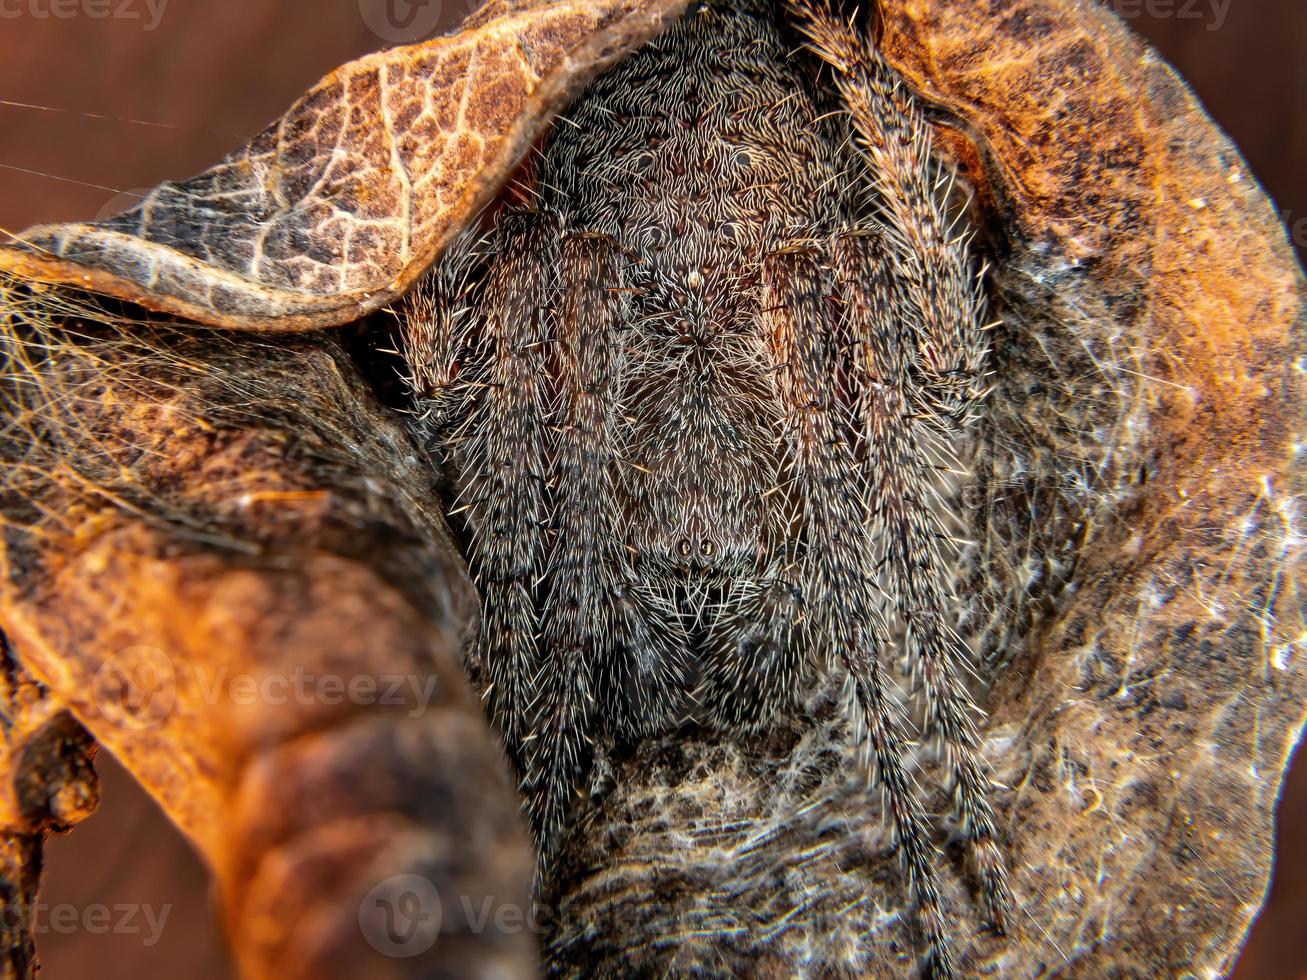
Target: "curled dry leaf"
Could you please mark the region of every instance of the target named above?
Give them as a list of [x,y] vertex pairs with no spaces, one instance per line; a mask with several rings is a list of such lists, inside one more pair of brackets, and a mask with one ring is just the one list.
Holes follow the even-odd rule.
[[[1018,906],[1007,939],[984,934],[968,888],[953,887],[951,905],[975,927],[962,973],[1010,976],[1215,976],[1227,971],[1265,895],[1272,860],[1274,803],[1304,720],[1304,437],[1307,433],[1307,309],[1303,276],[1272,207],[1241,158],[1176,74],[1103,7],[1055,0],[886,3],[881,49],[928,103],[963,174],[976,188],[992,248],[993,386],[975,453],[979,507],[968,536],[978,542],[966,586],[987,593],[993,622],[975,625],[995,656],[1011,657],[981,701]],[[646,746],[614,763],[613,791],[577,824],[559,885],[549,958],[565,976],[636,962],[658,967],[890,976],[908,970],[913,950],[892,878],[899,870],[880,811],[865,807],[866,787],[855,761],[838,753],[844,717],[817,697],[810,722],[763,744],[680,739]]]
[[[413,447],[331,339],[278,342],[144,326],[30,282],[79,286],[214,325],[286,331],[351,321],[402,293],[503,183],[514,165],[582,82],[679,12],[677,3],[487,7],[454,37],[374,56],[337,71],[251,146],[195,180],[161,187],[136,210],[106,223],[35,229],[0,254],[9,342],[35,322],[62,341],[58,363],[26,363],[44,392],[78,393],[73,403],[26,400],[0,437],[8,470],[1,621],[24,665],[148,786],[214,865],[243,967],[252,976],[311,976],[491,962],[529,973],[533,954],[521,935],[459,936],[415,961],[370,958],[351,921],[364,885],[388,874],[428,873],[445,894],[526,898],[527,848],[493,744],[457,666],[473,599]],[[1303,470],[1307,288],[1271,207],[1237,153],[1174,74],[1102,7],[1064,0],[916,0],[885,5],[881,50],[931,108],[940,142],[977,193],[976,219],[992,259],[993,389],[973,447],[974,500],[964,581],[988,616],[967,625],[988,657],[981,702],[1018,907],[1008,938],[974,934],[961,951],[966,972],[1064,976],[1214,974],[1227,969],[1265,894],[1272,850],[1272,815],[1286,761],[1304,723]],[[816,692],[806,714],[760,738],[677,735],[615,754],[610,781],[573,824],[549,886],[545,958],[560,976],[632,970],[889,975],[908,970],[912,954],[892,850],[830,691]],[[421,716],[240,710],[205,698],[197,668],[223,665],[261,677],[297,666],[436,675],[441,697]],[[149,725],[123,724],[92,695],[107,663],[146,660],[165,649],[173,707]],[[972,892],[959,880],[946,895],[957,916],[974,921]],[[116,322],[106,334],[68,324]]]
[[[526,903],[532,859],[511,784],[458,657],[473,612],[471,591],[440,514],[424,502],[430,488],[417,452],[335,343],[326,337],[285,339],[276,346],[249,346],[215,333],[172,334],[48,295],[22,296],[9,291],[5,311],[59,349],[58,365],[43,364],[41,382],[71,399],[73,411],[43,401],[48,420],[20,417],[0,443],[10,469],[0,592],[4,629],[23,663],[152,793],[213,868],[241,972],[250,977],[407,976],[412,969],[464,975],[473,965],[528,976],[537,962],[530,934],[452,936],[410,960],[388,957],[386,901],[363,902],[378,885],[419,874],[446,894]],[[14,446],[21,430],[40,432],[43,441]]]
[[648,38],[683,9],[687,0],[575,0],[559,2],[497,0],[483,8],[456,34],[413,46],[389,49],[348,64],[324,78],[273,125],[213,168],[185,182],[162,184],[126,213],[97,223],[44,226],[25,231],[17,248],[0,250],[0,268],[44,282],[76,285],[205,323],[259,330],[302,330],[354,321],[405,292],[474,214],[498,193],[508,174],[547,127],[554,114],[598,71]]

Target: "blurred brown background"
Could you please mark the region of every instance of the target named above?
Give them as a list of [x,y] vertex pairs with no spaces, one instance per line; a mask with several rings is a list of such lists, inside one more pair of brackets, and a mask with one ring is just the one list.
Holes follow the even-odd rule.
[[[388,43],[413,40],[461,19],[475,0],[344,0],[0,0],[0,230],[106,214],[130,204],[131,194],[167,178],[183,178],[207,166],[279,114],[296,96],[337,64]],[[101,811],[70,837],[51,841],[44,897],[48,911],[40,944],[46,980],[182,975],[191,980],[227,980],[231,975],[210,909],[206,876],[182,840],[119,766],[102,756],[104,795]],[[1301,255],[1307,255],[1307,3],[1302,0],[1112,0],[1108,3],[1188,78],[1217,121],[1232,135],[1275,202]],[[1238,980],[1307,977],[1307,768],[1306,764],[1281,803],[1278,866],[1272,900],[1239,964]],[[391,24],[395,12],[412,14],[410,26]]]

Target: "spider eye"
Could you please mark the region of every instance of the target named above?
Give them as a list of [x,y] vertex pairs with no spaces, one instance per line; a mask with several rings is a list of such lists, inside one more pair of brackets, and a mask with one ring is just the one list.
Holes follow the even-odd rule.
[[701,555],[706,558],[710,557],[714,554],[715,546],[711,540],[706,539],[701,542],[700,551]]
[[677,549],[680,556],[687,559],[691,554],[692,550],[691,544],[688,539],[683,538],[678,542]]

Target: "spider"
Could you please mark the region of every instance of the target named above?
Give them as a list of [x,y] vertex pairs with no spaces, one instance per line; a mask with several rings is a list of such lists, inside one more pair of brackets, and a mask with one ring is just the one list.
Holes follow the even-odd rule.
[[[523,800],[537,832],[545,966],[555,975],[900,973],[910,952],[892,862],[903,857],[929,971],[1150,973],[1223,972],[1265,891],[1274,788],[1301,723],[1300,636],[1301,279],[1256,185],[1178,79],[1102,7],[1060,0],[885,5],[877,44],[810,3],[700,3],[682,21],[686,0],[491,0],[456,34],[367,56],[327,76],[264,132],[192,180],[160,184],[129,212],[101,222],[34,227],[0,250],[0,531],[0,891],[0,953],[29,976],[42,835],[78,822],[95,804],[90,759],[97,741],[125,762],[210,863],[244,976],[536,974],[535,937],[513,925],[532,902]],[[303,670],[435,681],[435,702],[239,700],[213,673],[277,682]],[[925,809],[951,809],[996,940],[953,925],[978,919],[933,837]],[[984,231],[985,293],[999,325],[985,327],[977,249],[953,222],[965,210]],[[394,321],[370,315],[398,301],[400,354],[382,352]],[[393,948],[403,911],[423,949]],[[971,646],[988,715],[971,709]],[[957,165],[975,206],[942,179]],[[937,755],[916,749],[906,708]],[[918,688],[900,698],[896,659]]]
[[[756,730],[789,708],[827,663],[847,673],[915,897],[932,971],[950,973],[929,825],[913,790],[887,664],[901,646],[928,704],[924,729],[946,753],[962,835],[973,857],[989,922],[1002,931],[1010,898],[965,678],[970,651],[955,629],[949,578],[950,538],[940,514],[939,475],[957,469],[950,448],[981,404],[987,347],[980,280],[931,162],[928,126],[904,88],[865,39],[816,4],[710,1],[588,88],[543,146],[513,210],[498,216],[488,234],[463,236],[404,307],[404,348],[420,437],[447,469],[448,510],[459,517],[483,610],[471,662],[486,688],[489,709],[520,772],[544,862],[548,861],[599,740],[633,741],[691,720],[713,728]],[[810,64],[794,57],[797,30],[836,74],[840,104],[822,94]]]

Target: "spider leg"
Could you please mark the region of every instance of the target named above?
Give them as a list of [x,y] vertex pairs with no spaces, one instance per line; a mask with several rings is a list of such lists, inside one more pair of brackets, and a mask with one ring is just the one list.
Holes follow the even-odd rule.
[[832,646],[853,679],[875,759],[877,776],[891,814],[895,843],[907,868],[920,928],[927,947],[925,971],[928,976],[953,976],[937,876],[938,854],[930,839],[927,820],[902,761],[905,747],[877,656],[886,635],[874,592],[872,527],[863,519],[862,478],[839,416],[838,361],[830,297],[831,290],[816,250],[795,247],[770,255],[763,264],[763,325],[776,367],[777,388],[785,414],[791,466],[803,509],[803,531],[808,553],[812,629]]
[[835,69],[835,84],[848,110],[878,198],[895,257],[894,273],[914,321],[915,345],[910,354],[923,382],[920,391],[933,412],[956,421],[963,421],[980,394],[987,352],[980,280],[971,272],[966,233],[954,233],[945,195],[940,192],[931,159],[931,134],[924,115],[897,73],[857,30],[838,20],[818,0],[786,0],[800,18],[815,53]]
[[521,762],[522,744],[529,731],[528,715],[533,697],[531,682],[538,668],[536,586],[546,555],[547,500],[545,484],[550,421],[547,388],[549,317],[559,237],[557,218],[537,211],[506,215],[500,222],[501,245],[482,299],[484,322],[467,361],[484,367],[462,385],[470,403],[462,410],[465,420],[455,436],[455,455],[463,469],[464,494],[455,507],[470,511],[470,565],[481,594],[482,613],[475,654],[487,676],[490,711],[510,752]]
[[[1011,896],[980,759],[972,704],[959,676],[967,661],[966,647],[941,617],[947,603],[939,528],[925,500],[931,486],[924,455],[931,427],[966,421],[979,396],[987,352],[983,323],[983,296],[971,269],[965,235],[953,236],[945,202],[932,179],[930,130],[923,114],[897,74],[860,34],[809,0],[789,0],[803,18],[815,51],[836,69],[836,85],[850,113],[888,224],[873,250],[869,239],[849,235],[837,246],[836,267],[866,355],[853,360],[859,394],[858,415],[871,457],[871,474],[894,591],[928,700],[928,728],[942,736],[955,784],[956,803],[977,869],[987,918],[998,932],[1005,932]],[[903,321],[901,338],[888,314],[892,309]]]
[[561,245],[560,268],[563,285],[558,312],[560,372],[556,446],[551,473],[555,519],[548,574],[550,586],[544,601],[543,663],[537,687],[539,695],[529,750],[528,797],[540,847],[540,869],[547,868],[589,753],[589,740],[599,726],[596,709],[599,701],[623,701],[618,689],[638,685],[634,706],[654,717],[674,709],[675,676],[684,669],[677,625],[656,597],[637,587],[630,557],[624,545],[620,508],[615,493],[613,467],[616,456],[614,433],[622,330],[628,318],[621,257],[611,237],[584,232],[567,236]]
[[895,303],[893,274],[879,235],[845,235],[836,240],[834,266],[845,306],[856,419],[866,451],[866,473],[875,507],[878,538],[901,620],[906,625],[910,662],[923,683],[927,701],[926,729],[941,737],[954,785],[954,796],[965,839],[976,866],[987,917],[998,932],[1005,932],[1011,897],[993,811],[987,798],[988,779],[979,752],[979,736],[973,719],[977,710],[962,680],[970,655],[965,643],[947,623],[943,612],[952,605],[941,542],[948,538],[929,502],[933,479],[931,453],[947,455],[945,441],[934,436],[913,405],[908,361],[895,315],[902,303]]
[[489,244],[480,229],[474,225],[463,232],[400,304],[398,341],[407,371],[405,381],[414,398],[417,411],[407,424],[428,448],[438,442],[439,435],[455,423],[462,401],[458,378],[472,329],[476,322],[475,303],[471,296],[479,267]]

